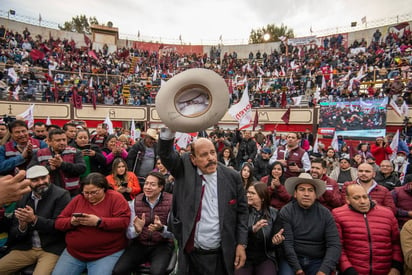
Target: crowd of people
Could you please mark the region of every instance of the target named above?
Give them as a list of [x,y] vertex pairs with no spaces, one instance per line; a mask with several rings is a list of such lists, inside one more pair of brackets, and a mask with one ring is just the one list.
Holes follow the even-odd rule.
[[[337,271],[343,274],[412,274],[412,202],[412,147],[409,140],[412,124],[407,125],[396,149],[390,147],[392,135],[377,137],[375,142],[363,142],[356,146],[345,142],[342,136],[337,137],[337,147],[328,147],[315,141],[312,131],[264,134],[260,132],[215,129],[211,132],[201,131],[183,144],[170,129],[146,129],[138,140],[130,139],[130,131],[109,134],[108,124],[101,123],[92,134],[84,123],[67,122],[63,127],[37,122],[29,129],[25,121],[0,121],[0,274],[11,274],[34,265],[34,274],[80,274],[86,270],[90,274],[130,274],[149,262],[150,274],[167,274],[173,255],[178,254],[177,274],[247,275],[251,274],[308,275],[332,274]],[[384,37],[377,31],[370,42],[363,39],[345,48],[340,37],[324,40],[322,45],[292,46],[282,42],[280,48],[270,53],[251,52],[247,59],[238,59],[236,53],[221,53],[217,46],[208,54],[180,54],[160,51],[150,52],[126,47],[109,54],[108,47],[96,52],[87,47],[78,47],[71,39],[33,36],[27,28],[22,34],[7,29],[0,43],[0,61],[6,65],[0,77],[4,84],[3,91],[9,100],[33,100],[38,89],[44,101],[82,103],[144,105],[154,103],[161,79],[166,80],[187,68],[208,68],[217,72],[227,81],[234,103],[239,99],[244,88],[248,84],[252,106],[286,107],[296,96],[307,95],[311,105],[324,100],[345,100],[363,97],[390,97],[411,103],[411,32],[406,30],[400,35],[391,31]],[[370,84],[366,92],[361,89],[361,82],[377,79],[384,83],[379,89]],[[130,99],[123,96],[122,89],[130,86]]]
[[[5,70],[1,74],[3,98],[11,100],[35,100],[36,97],[48,102],[72,102],[77,106],[82,103],[105,104],[126,104],[141,106],[155,103],[156,95],[162,80],[167,80],[182,71],[191,68],[206,68],[216,71],[226,80],[231,92],[231,102],[238,102],[247,83],[252,107],[283,107],[294,104],[293,98],[305,94],[309,105],[313,106],[323,100],[356,99],[360,97],[378,97],[393,96],[406,99],[408,105],[412,103],[410,96],[412,87],[411,74],[412,52],[411,33],[405,30],[400,34],[391,31],[385,35],[374,35],[370,42],[367,38],[355,41],[347,47],[340,43],[325,42],[320,45],[313,44],[301,46],[291,46],[282,41],[279,48],[269,53],[251,52],[248,58],[238,58],[236,51],[222,53],[219,46],[212,48],[209,54],[180,54],[175,52],[149,51],[129,47],[110,52],[107,46],[98,51],[90,50],[90,42],[84,47],[80,47],[72,40],[65,38],[44,37],[33,34],[26,28],[23,33],[5,29],[5,36],[0,41],[0,62],[5,63]],[[371,83],[367,88],[361,87],[361,82]],[[375,85],[376,80],[383,85]],[[126,86],[129,91],[123,93]]]
[[167,128],[146,130],[137,141],[130,139],[128,132],[109,135],[106,123],[100,124],[92,135],[85,124],[69,122],[62,127],[37,122],[30,130],[24,121],[17,119],[7,124],[0,149],[0,202],[1,206],[0,219],[0,274],[11,274],[34,264],[34,274],[81,274],[86,268],[89,274],[130,274],[149,261],[151,274],[165,274],[174,253],[178,253],[177,274],[331,274],[336,271],[345,274],[409,274],[412,270],[409,264],[412,215],[412,148],[401,137],[396,151],[389,147],[392,136],[380,137],[370,144],[363,142],[355,148],[339,137],[338,150],[319,144],[316,151],[312,133],[308,130],[302,133],[272,134],[265,135],[260,132],[215,129],[210,132],[201,131],[184,145],[175,140],[175,133]]

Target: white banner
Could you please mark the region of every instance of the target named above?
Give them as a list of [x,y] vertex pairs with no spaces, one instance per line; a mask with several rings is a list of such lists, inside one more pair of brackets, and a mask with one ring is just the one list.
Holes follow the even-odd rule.
[[239,129],[243,129],[248,127],[251,123],[252,118],[251,105],[249,100],[248,89],[247,85],[245,89],[244,89],[242,97],[238,103],[231,106],[228,112],[231,116],[239,122]]
[[315,37],[317,36],[310,36],[306,37],[294,38],[290,38],[287,40],[287,44],[294,46],[300,46],[314,44],[318,44],[318,39]]

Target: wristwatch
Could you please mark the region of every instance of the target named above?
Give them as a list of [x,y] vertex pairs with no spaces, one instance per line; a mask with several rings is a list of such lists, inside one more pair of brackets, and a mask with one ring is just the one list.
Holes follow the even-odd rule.
[[96,224],[96,227],[99,227],[102,221],[102,220],[103,219],[99,218]]

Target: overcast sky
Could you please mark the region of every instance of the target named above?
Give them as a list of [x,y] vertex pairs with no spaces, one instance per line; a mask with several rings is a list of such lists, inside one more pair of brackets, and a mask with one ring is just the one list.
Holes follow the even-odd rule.
[[296,37],[310,35],[310,26],[315,33],[321,30],[344,26],[349,26],[351,21],[356,21],[361,25],[361,18],[366,16],[367,22],[407,14],[412,18],[412,0],[263,0],[137,0],[56,0],[52,1],[40,0],[0,0],[0,10],[5,11],[11,9],[15,10],[17,15],[28,16],[38,18],[40,13],[42,19],[62,24],[66,21],[70,21],[73,16],[84,14],[88,17],[95,16],[100,23],[113,22],[114,26],[119,28],[120,34],[128,34],[136,36],[139,31],[142,37],[157,37],[165,39],[178,39],[180,34],[185,43],[197,44],[202,42],[218,40],[221,34],[224,40],[242,40],[247,41],[251,30],[264,27],[268,24],[280,25],[282,23],[293,29]]

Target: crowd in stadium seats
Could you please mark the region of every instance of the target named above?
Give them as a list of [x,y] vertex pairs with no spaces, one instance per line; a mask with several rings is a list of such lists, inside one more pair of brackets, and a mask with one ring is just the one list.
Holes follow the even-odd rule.
[[[197,137],[189,136],[186,142],[163,140],[162,131],[147,129],[139,140],[130,140],[130,132],[109,134],[107,124],[100,124],[93,135],[89,134],[86,123],[66,123],[63,128],[38,122],[30,129],[22,119],[8,123],[0,122],[1,137],[0,156],[0,222],[0,271],[5,274],[25,269],[24,273],[61,274],[66,270],[79,275],[86,267],[91,275],[101,268],[105,270],[104,274],[130,274],[143,263],[157,261],[149,268],[153,274],[169,274],[169,263],[172,271],[176,261],[173,235],[169,230],[167,220],[172,204],[172,197],[178,194],[178,174],[168,170],[159,144],[167,142],[174,149],[166,155],[180,155],[184,158],[202,142],[207,142],[211,147],[207,162],[220,162],[220,169],[233,175],[239,174],[238,180],[247,194],[250,215],[246,266],[233,274],[239,275],[251,266],[260,266],[264,260],[266,269],[278,269],[278,274],[291,274],[286,271],[302,265],[291,254],[290,234],[297,234],[296,253],[303,253],[318,246],[311,236],[317,232],[312,230],[310,236],[298,234],[299,228],[289,224],[294,223],[320,227],[320,231],[334,231],[333,241],[328,237],[326,241],[334,244],[322,247],[334,247],[333,255],[322,250],[316,254],[317,258],[333,257],[328,267],[320,266],[320,262],[311,262],[301,268],[326,268],[326,275],[336,269],[345,274],[360,274],[364,265],[355,260],[364,254],[352,251],[352,242],[369,240],[341,227],[348,226],[353,228],[353,220],[357,220],[356,227],[359,232],[374,239],[374,244],[383,244],[382,258],[376,255],[380,250],[372,251],[369,268],[376,274],[402,274],[402,263],[409,260],[409,245],[412,207],[411,203],[412,169],[412,148],[405,143],[403,134],[399,139],[397,153],[392,152],[392,135],[376,138],[376,142],[362,143],[355,147],[339,137],[335,148],[317,144],[309,129],[303,133],[292,132],[278,136],[275,132],[265,135],[259,131],[254,135],[249,131],[225,131],[216,126],[210,134],[200,130]],[[303,211],[312,218],[303,224],[299,213],[290,214],[292,206],[297,211]],[[263,245],[258,239],[261,234],[273,242],[271,246]],[[16,192],[27,193],[21,198],[3,196]],[[322,215],[314,220],[314,214],[312,206],[322,211]],[[221,253],[214,249],[203,249],[201,253]],[[265,207],[271,216],[262,216],[261,207]],[[17,187],[13,192],[4,192],[9,185]],[[349,265],[346,256],[338,256],[351,250]],[[228,209],[241,202],[230,200]],[[308,246],[303,244],[307,237],[313,240]],[[383,273],[376,273],[378,264],[382,265]],[[299,192],[306,192],[303,199],[299,197]],[[19,190],[29,184],[31,189]],[[309,198],[311,192],[311,206],[307,206]],[[403,238],[398,237],[401,227]],[[344,230],[345,234],[338,234],[338,230]],[[195,249],[187,254],[199,252]],[[331,222],[323,223],[326,218]]]
[[[279,49],[269,53],[251,52],[246,60],[238,58],[236,52],[222,53],[218,46],[212,48],[209,54],[202,55],[155,51],[151,52],[130,48],[122,48],[110,54],[107,47],[95,52],[88,47],[80,47],[72,40],[34,35],[26,28],[23,33],[6,30],[4,39],[0,40],[0,63],[5,63],[5,69],[0,76],[3,83],[2,98],[10,100],[35,100],[40,93],[41,100],[52,102],[68,102],[72,101],[74,87],[82,103],[146,105],[154,103],[162,79],[166,80],[178,73],[189,68],[209,68],[219,73],[227,82],[232,93],[232,103],[239,99],[247,81],[252,107],[284,107],[288,104],[295,104],[293,98],[304,94],[310,107],[322,100],[349,98],[395,96],[395,99],[402,97],[411,103],[410,94],[412,90],[411,72],[412,56],[411,33],[406,30],[400,35],[394,32],[390,32],[384,36],[377,31],[370,42],[363,39],[354,42],[346,48],[339,37],[325,38],[322,45],[291,46],[282,42]],[[124,96],[122,92],[126,86],[130,91],[130,95]],[[362,82],[369,83],[367,89]],[[397,82],[392,78],[398,78]]]

